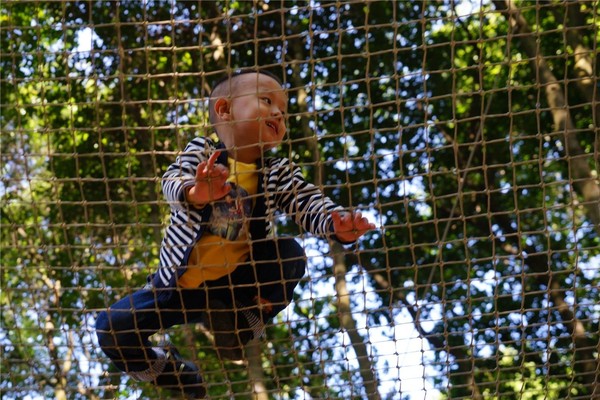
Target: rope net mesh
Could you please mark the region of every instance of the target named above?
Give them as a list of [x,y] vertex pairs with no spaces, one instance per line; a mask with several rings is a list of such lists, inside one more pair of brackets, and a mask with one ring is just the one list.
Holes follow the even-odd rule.
[[342,246],[330,236],[313,235],[282,214],[266,214],[277,237],[292,236],[303,246],[307,268],[290,305],[267,323],[264,336],[247,344],[243,361],[219,359],[211,330],[202,322],[165,326],[149,338],[154,345],[167,340],[200,369],[209,398],[304,399],[587,399],[600,397],[599,346],[600,262],[598,46],[598,3],[594,1],[246,1],[146,1],[4,1],[0,7],[1,53],[2,199],[1,224],[2,308],[0,342],[2,351],[0,393],[3,399],[141,399],[178,398],[176,394],[133,379],[118,369],[99,347],[95,326],[99,313],[142,288],[159,267],[159,255],[172,204],[162,195],[163,174],[194,137],[210,137],[207,99],[215,79],[243,67],[270,72],[281,79],[290,103],[285,117],[289,131],[278,148],[264,153],[269,157],[287,157],[300,167],[304,177],[346,210],[359,211],[377,226],[352,246]]

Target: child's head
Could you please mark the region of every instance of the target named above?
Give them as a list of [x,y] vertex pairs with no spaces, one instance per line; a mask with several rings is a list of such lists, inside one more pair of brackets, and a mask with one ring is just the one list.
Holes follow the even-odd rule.
[[214,127],[219,138],[230,151],[231,156],[241,161],[253,162],[260,158],[263,151],[273,148],[280,144],[286,132],[285,114],[287,110],[288,99],[280,80],[273,75],[265,71],[244,70],[222,79],[216,83],[210,96],[209,105],[210,122]]

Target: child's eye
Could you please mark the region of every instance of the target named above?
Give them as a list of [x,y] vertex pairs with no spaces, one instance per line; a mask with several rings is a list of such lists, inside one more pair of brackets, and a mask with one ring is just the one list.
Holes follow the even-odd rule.
[[261,99],[267,103],[268,104],[272,104],[272,102],[270,98],[268,97],[262,97]]

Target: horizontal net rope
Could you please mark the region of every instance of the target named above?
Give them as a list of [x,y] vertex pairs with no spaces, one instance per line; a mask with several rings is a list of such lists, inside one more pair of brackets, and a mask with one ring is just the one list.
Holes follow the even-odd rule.
[[598,99],[598,2],[588,1],[230,1],[5,1],[0,4],[1,238],[1,341],[0,396],[4,399],[168,399],[192,396],[216,399],[600,399],[600,182],[600,107]]

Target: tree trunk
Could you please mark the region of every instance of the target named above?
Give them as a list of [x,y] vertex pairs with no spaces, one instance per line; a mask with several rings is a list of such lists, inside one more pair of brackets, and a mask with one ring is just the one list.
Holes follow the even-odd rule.
[[[338,307],[341,325],[348,334],[358,361],[360,372],[368,399],[379,400],[380,396],[378,390],[378,380],[374,372],[375,368],[365,343],[365,339],[361,336],[356,327],[356,322],[353,318],[350,305],[350,298],[347,288],[346,278],[347,268],[344,255],[344,249],[339,243],[330,241],[330,252],[334,262],[334,272],[336,283],[336,290],[338,301]],[[301,118],[301,129],[302,135],[306,140],[311,152],[315,169],[314,185],[322,186],[324,173],[316,138],[309,126],[307,118]],[[307,96],[296,64],[293,64],[293,84],[298,90],[297,100],[300,108],[306,112],[308,108],[305,100]],[[290,40],[295,60],[302,60],[304,52],[300,40]]]
[[[567,8],[565,16],[566,37],[568,45],[572,48],[575,60],[574,68],[575,84],[586,100],[592,105],[593,115],[593,124],[597,132],[600,127],[600,95],[596,86],[597,81],[596,78],[597,71],[595,67],[593,57],[595,52],[584,45],[581,34],[575,29],[579,27],[585,27],[585,22],[584,17],[581,12],[581,4],[577,1],[568,1],[564,4]],[[600,135],[596,132],[594,150],[595,158],[596,172],[600,172]]]
[[[494,0],[495,7],[506,15],[514,32],[519,34],[519,40],[523,49],[529,58],[533,68],[539,78],[539,84],[544,87],[548,103],[551,109],[556,130],[564,132],[566,154],[569,165],[570,181],[578,193],[583,199],[589,217],[596,231],[600,236],[600,187],[589,166],[588,158],[592,155],[586,155],[580,145],[574,129],[574,125],[568,111],[568,105],[561,86],[546,63],[537,46],[537,39],[532,32],[523,16],[510,0]],[[542,273],[536,276],[546,288],[552,300],[573,338],[574,353],[573,368],[581,376],[584,383],[594,398],[600,397],[600,383],[597,378],[599,366],[598,358],[593,355],[596,345],[587,339],[583,325],[576,317],[575,313],[565,300],[562,288],[557,287],[557,283],[552,281],[551,273],[547,254],[527,258],[526,263],[533,271]]]
[[268,393],[265,384],[265,378],[261,358],[261,346],[259,340],[252,340],[245,346],[245,350],[248,362],[248,370],[250,383],[252,386],[252,400],[269,400]]
[[575,78],[575,84],[586,100],[592,105],[594,125],[596,128],[600,128],[600,101],[598,91],[594,89],[596,82],[593,57],[594,53],[591,49],[584,45],[579,29],[587,27],[585,23],[584,17],[581,12],[581,4],[577,1],[568,1],[564,3],[566,10],[564,17],[567,43],[572,49],[575,62],[573,71]]
[[[52,378],[53,382],[54,395],[57,400],[67,400],[67,377],[71,366],[69,356],[64,360],[64,364],[61,363],[62,357],[60,357],[59,352],[54,340],[58,336],[56,333],[56,326],[50,313],[45,318],[43,329],[45,335],[46,345],[55,369],[54,374]],[[45,274],[41,277],[48,290],[48,293],[53,293],[54,296],[50,295],[45,299],[49,309],[60,309],[59,303],[61,287],[60,281],[53,280]]]
[[377,379],[365,341],[358,331],[356,325],[356,321],[353,319],[352,312],[350,295],[348,291],[346,278],[347,270],[344,254],[344,250],[342,245],[334,241],[330,241],[330,247],[334,262],[334,268],[335,284],[337,296],[338,310],[341,325],[346,331],[349,337],[356,355],[362,380],[366,391],[367,399],[374,400],[379,400],[380,398]]
[[[600,371],[600,360],[594,354],[599,344],[593,342],[587,337],[585,327],[565,298],[565,288],[553,279],[549,257],[547,252],[541,252],[532,245],[522,248],[519,242],[504,245],[504,250],[514,255],[528,254],[524,261],[531,274],[540,286],[540,290],[546,290],[561,317],[562,322],[573,339],[573,368],[581,378],[591,393],[596,393],[596,399],[600,394],[600,383],[597,379],[598,371]],[[495,204],[492,198],[490,205],[494,221],[507,236],[517,240],[520,236],[519,231],[513,228],[511,219],[505,214],[495,212]],[[490,177],[487,182],[494,182]]]

